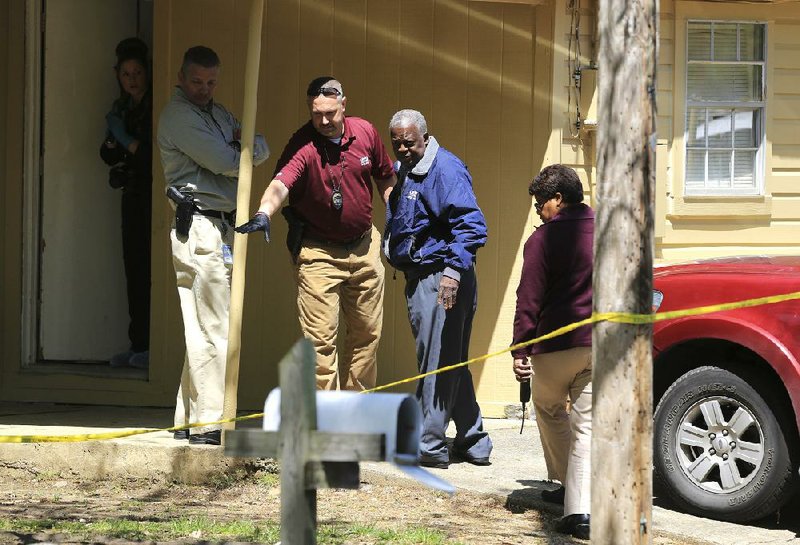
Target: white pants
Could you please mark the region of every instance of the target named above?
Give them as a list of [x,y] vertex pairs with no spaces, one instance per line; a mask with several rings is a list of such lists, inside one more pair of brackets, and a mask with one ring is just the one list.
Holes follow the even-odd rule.
[[[179,240],[173,227],[170,234],[175,272],[184,325],[186,353],[176,401],[175,426],[182,426],[190,423],[211,422],[222,419],[227,348],[232,260],[223,258],[223,244],[233,247],[233,229],[224,220],[195,215],[186,241]],[[220,424],[190,429],[190,433],[197,434],[220,429]]]
[[[532,397],[549,478],[560,481],[566,489],[564,515],[590,513],[591,497],[590,491],[591,473],[592,395],[592,382],[591,347],[580,347],[532,356],[534,376],[532,383]],[[566,401],[570,402],[571,410],[567,414]]]

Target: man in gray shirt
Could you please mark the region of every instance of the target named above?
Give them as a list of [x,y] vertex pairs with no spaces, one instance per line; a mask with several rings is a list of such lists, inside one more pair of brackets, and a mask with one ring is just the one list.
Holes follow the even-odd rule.
[[[170,101],[161,113],[157,138],[169,196],[177,205],[176,222],[170,234],[174,266],[184,325],[186,353],[177,399],[174,423],[176,427],[201,422],[213,422],[222,419],[228,330],[229,296],[240,145],[241,130],[239,121],[221,105],[213,101],[221,62],[214,51],[203,46],[195,46],[186,51],[178,76],[179,82]],[[220,425],[210,425],[174,432],[175,439],[189,439],[190,444],[220,444]],[[254,146],[254,166],[267,160],[269,151],[263,136],[256,135]]]

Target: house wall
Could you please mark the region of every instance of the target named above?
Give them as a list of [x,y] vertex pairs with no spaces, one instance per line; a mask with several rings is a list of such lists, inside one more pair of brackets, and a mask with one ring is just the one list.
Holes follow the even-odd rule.
[[[553,92],[551,104],[552,125],[545,164],[561,163],[576,169],[584,185],[587,203],[594,205],[596,177],[595,145],[596,133],[592,130],[579,130],[576,125],[580,114],[580,120],[592,116],[596,121],[596,114],[589,111],[592,97],[596,92],[596,70],[586,69],[597,61],[597,47],[596,16],[597,4],[595,0],[574,0],[574,4],[566,0],[556,0],[555,5],[554,28],[554,57],[552,66]],[[586,77],[594,76],[593,81],[582,80],[581,89],[576,88],[573,72],[578,67]]]
[[[549,8],[522,3],[427,1],[401,3],[369,0],[330,3],[302,1],[267,3],[261,64],[257,129],[265,133],[274,155],[254,172],[253,207],[270,178],[276,160],[292,132],[308,119],[303,92],[308,81],[319,74],[334,74],[344,83],[348,114],[367,118],[377,126],[388,148],[388,120],[398,108],[419,108],[427,117],[430,132],[446,147],[464,159],[473,174],[475,191],[487,218],[490,239],[478,257],[479,307],[474,326],[470,353],[480,355],[509,346],[522,243],[529,233],[530,199],[527,194],[527,182],[543,163],[549,121],[550,39],[552,16]],[[300,335],[295,308],[296,292],[283,240],[286,225],[280,219],[273,224],[273,243],[266,246],[260,238],[250,236],[240,381],[240,406],[257,407],[277,381],[276,363]],[[239,114],[241,108],[248,1],[174,1],[155,5],[155,110],[162,108],[174,81],[184,49],[201,41],[216,50],[224,63],[217,99]],[[154,313],[151,359],[170,365],[181,360],[180,319],[166,238],[170,219],[166,202],[155,202],[154,241],[163,240],[164,244],[154,247],[153,301],[165,301]],[[378,384],[383,384],[416,374],[416,358],[403,295],[404,280],[388,271],[386,286],[384,324],[378,359]],[[472,366],[478,397],[487,414],[499,415],[519,395],[505,356]],[[383,207],[376,198],[374,223],[382,230],[384,219]],[[162,174],[155,169],[156,186],[163,182]]]
[[[800,242],[800,133],[800,27],[800,3],[781,3],[691,2],[663,0],[659,3],[660,16],[657,88],[657,166],[655,228],[657,262],[668,262],[727,255],[772,253],[797,253]],[[689,19],[760,21],[767,22],[765,191],[763,195],[752,197],[683,197],[686,54],[686,24]],[[569,1],[558,1],[555,18],[555,61],[553,65],[553,132],[547,158],[575,167],[583,179],[589,201],[593,202],[596,173],[596,132],[592,130],[575,131],[569,124],[575,120],[576,100],[570,98],[572,48],[568,45],[577,20],[580,37],[580,65],[586,66],[596,59],[596,3],[591,0],[578,1],[578,17],[573,19]],[[587,105],[596,90],[592,82],[580,90]]]
[[[390,114],[402,107],[419,108],[428,118],[430,130],[443,145],[463,158],[472,172],[476,194],[489,223],[489,241],[478,257],[479,303],[471,346],[472,356],[503,350],[510,342],[523,243],[535,225],[526,188],[532,176],[544,165],[560,161],[577,168],[592,205],[596,179],[595,132],[573,130],[575,107],[590,117],[591,70],[585,71],[581,93],[576,94],[570,72],[576,63],[587,67],[596,57],[596,3],[584,0],[573,10],[566,0],[533,5],[518,2],[339,0],[335,3],[297,0],[266,2],[256,127],[265,134],[274,155],[254,172],[251,210],[271,177],[275,162],[291,133],[308,119],[303,93],[309,79],[330,72],[343,81],[348,98],[347,113],[370,119],[385,137]],[[788,3],[761,5],[662,1],[658,96],[657,257],[663,261],[739,253],[796,253],[800,238],[800,143],[795,136],[800,128],[800,5]],[[0,235],[2,254],[0,394],[2,398],[145,405],[171,405],[183,358],[182,328],[168,241],[172,213],[165,199],[154,199],[151,368],[149,382],[20,372],[21,213],[22,139],[6,136],[23,133],[23,0],[10,0],[0,20],[0,67],[8,76],[0,96],[7,113],[0,134],[5,154],[1,159]],[[767,195],[754,199],[686,199],[682,198],[685,30],[687,17],[768,20]],[[272,245],[250,236],[242,342],[239,408],[258,409],[277,380],[276,363],[299,336],[292,271],[284,245],[285,223],[279,219],[274,224]],[[199,42],[215,48],[223,60],[223,69],[216,99],[241,114],[249,0],[174,0],[154,3],[154,112],[159,112],[170,96],[184,49]],[[390,268],[387,275],[384,328],[379,354],[379,385],[411,376],[416,372],[414,348],[405,311],[402,276],[393,280]],[[481,406],[487,416],[500,416],[517,398],[517,385],[511,376],[507,353],[471,366]],[[579,24],[580,56],[569,45],[575,22]],[[158,159],[153,166],[156,189],[164,184]],[[383,228],[382,205],[376,200],[375,224]]]
[[[800,141],[797,137],[800,126],[800,57],[796,54],[800,47],[800,3],[784,3],[772,5],[730,4],[674,2],[671,11],[664,16],[672,33],[672,68],[674,92],[658,102],[671,110],[673,127],[670,144],[670,175],[668,182],[666,229],[660,245],[660,257],[668,261],[709,256],[768,253],[797,253],[800,243]],[[738,198],[684,197],[682,187],[684,144],[683,138],[685,114],[685,46],[686,20],[698,18],[761,21],[767,23],[766,98],[765,192],[761,197]]]
[[[275,162],[289,136],[308,119],[303,93],[310,78],[331,72],[343,81],[348,98],[347,113],[372,120],[388,145],[388,119],[398,108],[419,108],[428,118],[430,131],[446,147],[464,159],[473,175],[476,194],[487,218],[490,238],[478,257],[479,307],[473,330],[471,353],[476,356],[509,346],[522,245],[532,229],[527,184],[544,163],[549,142],[553,12],[552,3],[537,7],[534,2],[428,0],[397,2],[358,0],[330,2],[298,0],[266,2],[256,125],[268,140],[274,155],[254,172],[252,208],[271,177]],[[166,199],[153,199],[152,307],[150,373],[148,381],[44,372],[35,365],[23,369],[20,360],[20,317],[23,161],[23,143],[7,142],[0,227],[3,231],[3,346],[1,398],[8,399],[148,405],[171,405],[183,360],[182,327],[168,242],[171,212]],[[242,337],[239,408],[260,409],[268,390],[277,384],[276,363],[300,335],[295,308],[296,295],[291,266],[283,242],[285,223],[277,219],[270,246],[257,237],[249,237],[246,296]],[[170,96],[184,49],[200,43],[213,47],[224,61],[216,98],[236,113],[241,114],[249,0],[175,0],[153,4],[154,113],[158,114]],[[416,357],[405,308],[402,275],[395,279],[388,270],[384,322],[378,365],[380,385],[416,374]],[[1,51],[8,51],[7,82],[7,134],[23,134],[24,0],[10,0]],[[479,399],[487,415],[502,415],[506,404],[516,401],[518,388],[509,369],[509,356],[502,355],[472,366]],[[374,222],[382,230],[385,213],[376,197]],[[155,188],[164,187],[158,158],[153,166]]]

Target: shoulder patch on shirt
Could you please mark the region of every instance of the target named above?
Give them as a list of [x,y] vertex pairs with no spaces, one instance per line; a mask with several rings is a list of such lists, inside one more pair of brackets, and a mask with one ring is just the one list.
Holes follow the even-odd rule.
[[361,166],[366,166],[370,164],[370,160],[368,156],[363,156],[365,157],[361,157],[360,162]]

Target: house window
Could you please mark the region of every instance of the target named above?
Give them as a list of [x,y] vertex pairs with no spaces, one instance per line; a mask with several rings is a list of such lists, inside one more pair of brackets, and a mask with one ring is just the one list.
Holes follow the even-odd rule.
[[759,195],[763,187],[763,159],[765,104],[764,100],[766,24],[747,22],[689,21],[687,35],[686,164],[685,195]]

